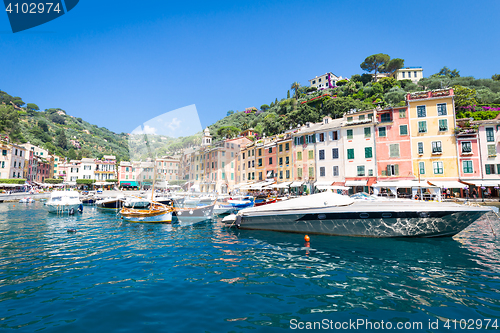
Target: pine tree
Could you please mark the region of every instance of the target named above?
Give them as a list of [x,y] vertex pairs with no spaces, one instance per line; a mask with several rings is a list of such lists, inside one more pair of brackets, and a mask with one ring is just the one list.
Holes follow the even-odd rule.
[[56,142],[56,146],[57,146],[64,150],[67,149],[68,144],[67,139],[65,135],[65,131],[64,130],[60,130],[58,136],[57,134]]
[[287,99],[291,98],[290,97],[290,92],[288,89],[287,94]]

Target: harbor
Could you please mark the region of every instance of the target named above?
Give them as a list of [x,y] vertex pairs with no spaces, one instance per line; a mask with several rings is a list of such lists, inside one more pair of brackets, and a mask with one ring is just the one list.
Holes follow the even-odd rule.
[[85,206],[82,214],[60,216],[48,213],[40,201],[32,204],[0,203],[0,245],[2,262],[0,272],[1,328],[21,331],[84,332],[90,327],[98,327],[103,331],[138,332],[147,327],[148,332],[172,332],[203,331],[214,332],[287,331],[295,324],[320,322],[325,319],[337,322],[361,319],[374,323],[427,323],[439,320],[440,328],[449,320],[500,320],[498,307],[500,260],[499,223],[494,214],[489,213],[456,236],[435,239],[415,238],[369,238],[314,236],[306,243],[303,235],[277,232],[227,229],[218,218],[196,223],[140,224],[123,221],[115,212],[103,211],[93,206]]

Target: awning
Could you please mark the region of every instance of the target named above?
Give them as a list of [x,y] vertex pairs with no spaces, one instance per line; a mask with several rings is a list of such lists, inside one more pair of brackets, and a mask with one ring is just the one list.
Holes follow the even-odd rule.
[[348,190],[351,188],[349,187],[342,186],[326,185],[328,186],[323,185],[319,185],[318,187],[317,185],[317,189],[322,190]]
[[[438,187],[443,188],[465,188],[469,185],[455,181],[432,181],[428,181],[428,182]],[[498,182],[499,184],[500,182],[500,181]],[[499,185],[494,185],[497,186]]]
[[380,181],[372,185],[372,187],[387,188],[416,188],[414,187],[421,188],[419,187],[425,188],[438,187],[434,185],[432,185],[424,181],[406,180],[400,180],[398,181]]
[[244,186],[248,186],[251,184],[249,183],[240,183],[238,184],[237,184],[234,186],[235,190],[237,188],[246,187]]
[[288,186],[293,187],[301,187],[303,184],[303,182],[302,182],[295,181],[293,182]]
[[138,185],[137,181],[120,181],[120,186],[127,186],[134,187],[138,187]]
[[257,183],[248,186],[244,188],[249,189],[258,190],[263,188],[264,187],[268,185],[270,185],[275,182],[273,181],[265,181]]
[[333,181],[316,181],[314,185],[317,187],[322,186],[328,186],[332,185]]
[[352,181],[347,181],[345,182],[345,186],[349,187],[360,186],[366,186],[367,184],[367,180],[350,180]]
[[109,185],[113,185],[116,183],[110,182],[97,182],[93,183],[93,185],[102,186]]
[[270,185],[267,187],[280,188],[288,188],[292,182],[282,182],[284,183]]
[[500,180],[462,180],[468,184],[473,185],[477,187],[491,187],[500,186]]

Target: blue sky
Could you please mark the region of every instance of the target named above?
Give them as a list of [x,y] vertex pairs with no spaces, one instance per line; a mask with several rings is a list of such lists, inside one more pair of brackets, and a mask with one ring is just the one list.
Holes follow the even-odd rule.
[[284,97],[292,82],[298,81],[305,86],[312,77],[330,71],[343,77],[363,72],[358,65],[370,54],[386,53],[395,58],[404,58],[406,66],[423,66],[425,77],[435,73],[444,66],[460,70],[461,75],[488,78],[499,72],[500,36],[498,28],[499,0],[489,0],[473,3],[460,0],[452,1],[305,1],[156,1],[110,1],[82,0],[73,10],[59,18],[41,26],[14,35],[11,31],[6,13],[0,14],[0,61],[2,65],[0,89],[39,105],[41,109],[60,107],[72,115],[117,132],[130,132],[143,123],[166,112],[195,104],[203,127],[225,116],[228,110],[242,110],[246,107],[263,105]]

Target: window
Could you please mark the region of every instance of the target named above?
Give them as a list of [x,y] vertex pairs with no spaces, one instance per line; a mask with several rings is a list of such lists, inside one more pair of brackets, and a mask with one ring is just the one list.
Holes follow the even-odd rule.
[[332,159],[338,159],[339,157],[339,149],[337,148],[333,148],[332,151]]
[[353,131],[354,130],[351,129],[347,130],[347,139],[353,139]]
[[487,145],[488,151],[488,156],[496,156],[496,149],[494,144],[489,144]]
[[279,159],[279,165],[283,165],[283,159],[281,156]]
[[496,167],[496,171],[495,168],[495,164],[485,164],[485,173],[488,174],[500,174],[500,164],[497,164]]
[[231,180],[234,180],[234,173],[231,173]]
[[365,120],[365,115],[360,115],[359,118],[360,122],[361,121]]
[[297,174],[298,178],[302,178],[302,172],[303,172],[302,168],[298,168],[297,170]]
[[472,151],[471,142],[463,142],[461,143],[462,149],[462,153],[472,153]]
[[421,155],[424,153],[424,149],[423,142],[418,142],[418,154]]
[[300,161],[302,160],[302,152],[297,152],[297,160]]
[[319,160],[324,160],[325,158],[325,151],[323,150],[319,150]]
[[403,110],[399,110],[399,118],[402,119],[406,118],[406,111],[405,109]]
[[272,153],[272,147],[270,147],[268,151],[268,153]]
[[472,161],[463,161],[463,173],[473,173],[473,166]]
[[288,165],[289,163],[289,156],[286,156],[285,159],[285,164]]
[[405,78],[405,73],[407,72],[402,72],[402,78]]
[[365,147],[365,158],[371,158],[373,157],[372,148],[373,147]]
[[347,158],[350,159],[354,159],[354,149],[347,149]]
[[314,178],[314,167],[309,167],[309,178]]
[[406,125],[400,125],[399,130],[400,130],[400,134],[401,136],[408,135],[408,126]]
[[417,71],[414,71],[414,77],[417,78]]
[[421,133],[426,133],[427,131],[426,121],[419,121],[418,124],[418,132]]
[[386,137],[386,127],[381,127],[378,129],[379,135],[379,137]]
[[308,159],[313,159],[314,157],[314,152],[313,150],[309,150],[308,153]]
[[337,166],[333,166],[333,176],[339,176],[339,167]]
[[319,142],[323,142],[325,141],[325,137],[324,133],[319,133],[319,139],[318,137],[319,141],[318,139]]
[[258,149],[258,156],[262,156],[262,149]]
[[324,177],[325,175],[325,167],[320,167],[320,177]]
[[286,172],[286,179],[289,179],[290,177],[290,171],[288,170],[286,170],[285,174]]
[[353,121],[353,117],[347,117],[347,122],[349,123]]
[[258,179],[261,180],[262,180],[262,172],[259,172]]
[[371,136],[371,128],[369,127],[365,127],[364,130],[364,134],[365,138],[370,138]]
[[259,158],[258,161],[258,166],[261,167],[263,166],[263,163],[261,158]]
[[357,166],[357,175],[358,177],[363,176],[365,176],[365,166]]
[[433,166],[434,174],[443,174],[443,162],[433,162]]
[[390,144],[389,147],[389,153],[390,157],[400,157],[400,153],[399,144]]
[[242,154],[242,159],[245,159],[245,153]]
[[447,115],[447,112],[446,103],[439,103],[441,104],[437,104],[437,108],[438,116],[443,116]]
[[330,140],[334,141],[338,140],[338,133],[337,131],[333,131],[331,132],[330,133]]
[[422,118],[422,117],[426,117],[426,106],[417,106],[417,117]]
[[390,113],[383,113],[385,114],[381,114],[381,122],[389,122],[391,121],[391,117]]
[[287,143],[289,142],[285,143],[285,150],[288,151],[289,149],[289,143]]
[[419,174],[425,174],[425,162],[419,162]]
[[369,113],[368,115],[367,113],[367,118],[371,120],[373,119],[373,113]]
[[492,128],[486,128],[486,136],[487,142],[494,142],[494,131],[493,133],[494,129]]
[[386,172],[387,176],[398,176],[399,174],[399,165],[397,164],[393,164],[391,165],[387,165],[387,169]]
[[441,141],[433,141],[432,144],[432,153],[435,154],[441,154],[442,152],[442,146]]
[[371,176],[369,177],[373,176],[374,172],[373,174],[373,169],[368,169],[368,176]]
[[269,157],[269,165],[272,165],[273,161],[272,163],[273,160],[272,157]]
[[7,155],[7,150],[2,150],[2,155],[5,156]]
[[448,130],[448,126],[447,119],[440,119],[439,122],[439,131],[446,131]]

